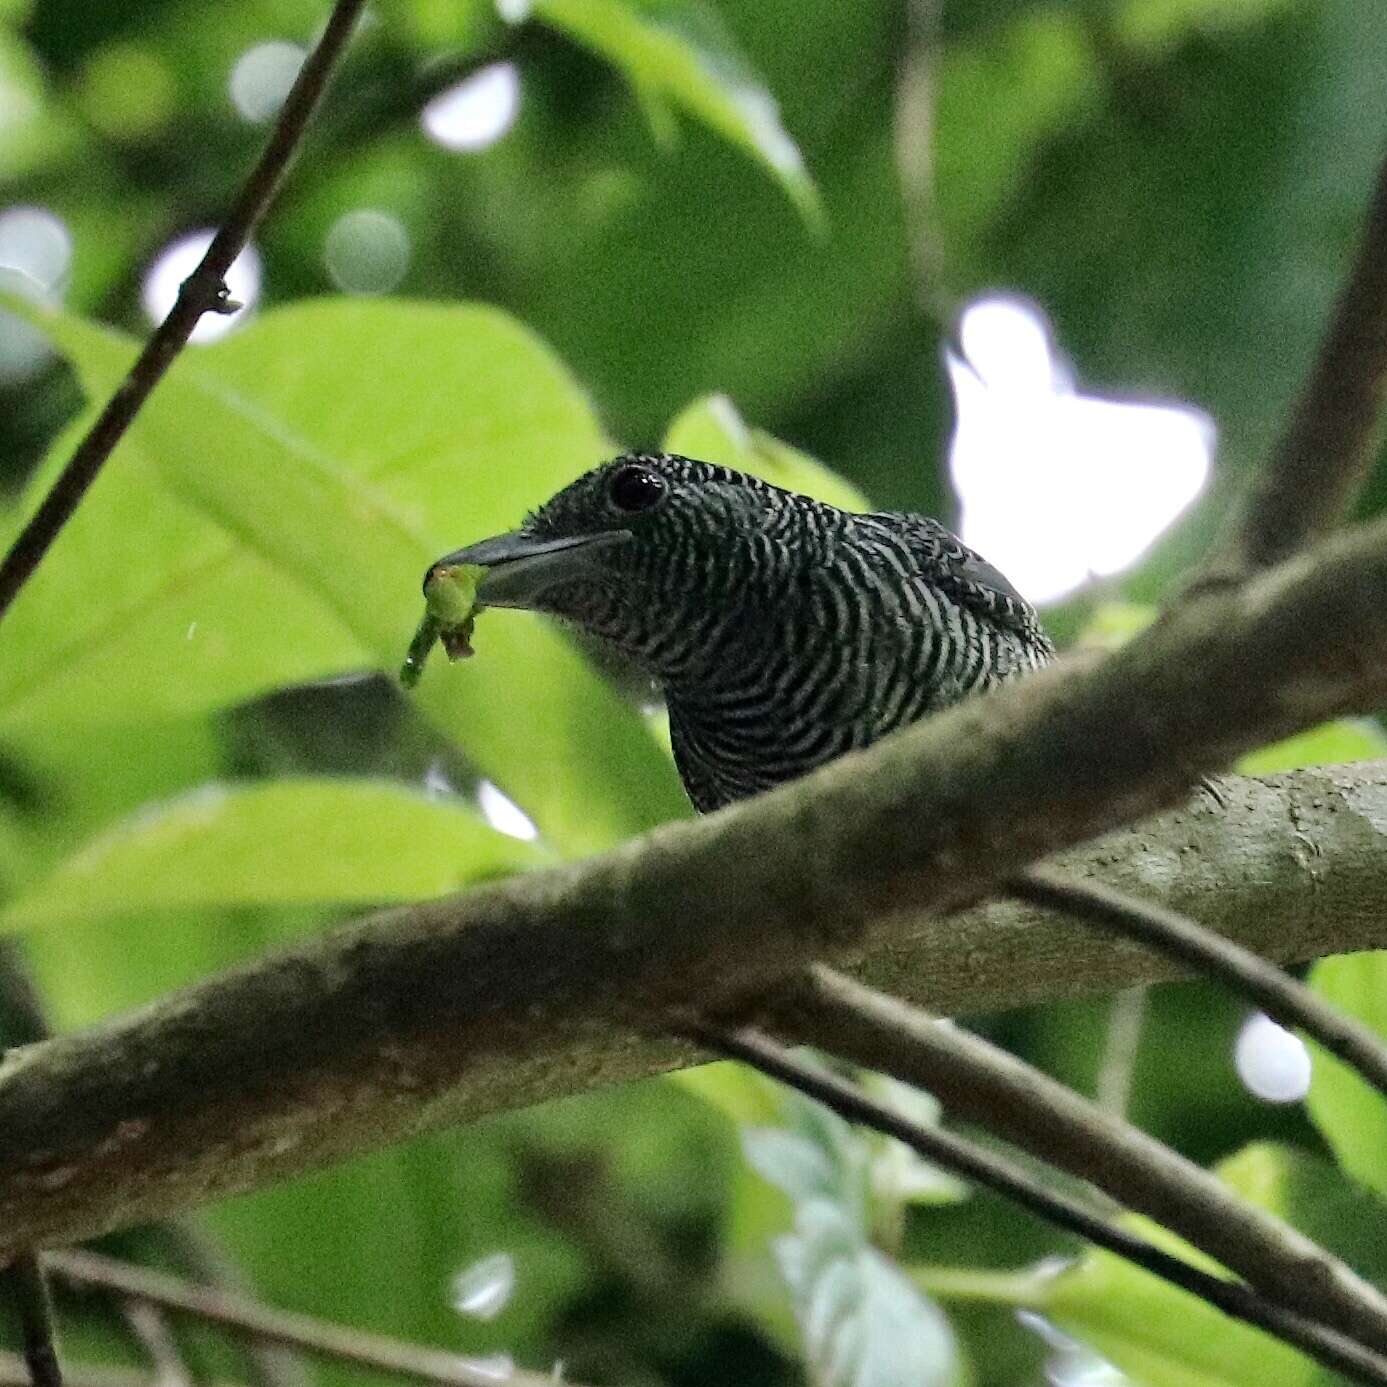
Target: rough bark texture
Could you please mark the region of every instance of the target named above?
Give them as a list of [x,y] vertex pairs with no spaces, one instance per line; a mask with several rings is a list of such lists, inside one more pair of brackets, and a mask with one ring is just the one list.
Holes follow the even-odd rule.
[[[599,898],[621,899],[618,882],[584,893],[578,887],[597,870],[605,881],[617,868],[593,866],[512,883],[448,903],[390,914],[225,975],[93,1031],[16,1051],[0,1066],[0,1253],[33,1239],[66,1240],[257,1184],[443,1123],[649,1073],[678,1061],[679,1049],[631,1028],[670,995],[719,997],[775,979],[802,959],[751,923],[716,944],[697,925],[634,930],[625,945],[605,927]],[[1301,958],[1387,943],[1387,850],[1387,762],[1261,778],[1230,777],[1218,783],[1224,807],[1203,791],[1186,807],[1063,855],[1064,865],[1176,905],[1274,958]],[[853,971],[937,1010],[975,1011],[1174,975],[1172,964],[1085,927],[1002,901],[944,919],[900,916]],[[821,931],[804,950],[851,962],[858,951]],[[766,909],[794,914],[795,903],[765,895]],[[707,957],[689,957],[702,939]]]
[[[1268,739],[1387,697],[1387,524],[1375,523],[1239,588],[1206,590],[1111,658],[1068,662],[903,732],[798,782],[698,822],[669,826],[604,857],[358,923],[204,983],[95,1030],[14,1051],[0,1063],[0,1251],[73,1239],[269,1181],[446,1122],[628,1077],[675,1062],[678,1049],[640,1037],[680,1003],[717,1007],[771,989],[814,958],[849,966],[939,1010],[964,1011],[1166,975],[1166,968],[1083,930],[1036,929],[1007,911],[941,921],[1032,861],[1185,798],[1194,779]],[[1230,782],[1225,811],[1207,794],[1157,828],[1096,847],[1093,868],[1289,957],[1387,942],[1375,909],[1384,880],[1370,880],[1386,813],[1381,766],[1308,775],[1276,808],[1253,784]]]

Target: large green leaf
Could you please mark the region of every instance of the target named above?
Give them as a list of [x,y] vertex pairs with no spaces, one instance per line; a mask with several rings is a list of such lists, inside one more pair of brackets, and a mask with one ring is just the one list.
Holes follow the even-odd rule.
[[644,100],[658,112],[664,102],[678,106],[762,163],[784,188],[803,216],[815,227],[822,223],[822,208],[799,151],[782,124],[777,104],[768,87],[749,65],[715,9],[699,0],[535,0],[534,14],[621,68]]
[[[1310,1115],[1346,1171],[1387,1199],[1387,1099],[1346,1065],[1317,1046],[1312,1046],[1312,1079],[1307,1101]],[[1367,1024],[1387,1040],[1387,952],[1379,951],[1325,958],[1315,964],[1310,974],[1310,986],[1335,1007]]]
[[130,818],[99,834],[0,910],[0,931],[109,916],[210,907],[308,904],[365,905],[437,896],[479,879],[511,871],[542,858],[534,848],[491,829],[469,808],[388,781],[296,778],[242,786],[210,786]]
[[[181,357],[153,397],[74,524],[16,607],[7,638],[29,658],[12,658],[9,698],[0,684],[0,726],[22,701],[29,716],[46,716],[48,704],[25,676],[60,641],[80,664],[90,660],[104,622],[119,618],[140,625],[139,661],[101,669],[75,710],[72,695],[57,702],[98,722],[108,699],[123,713],[186,674],[198,698],[216,694],[197,669],[195,612],[180,595],[181,581],[207,582],[206,564],[245,554],[261,566],[241,580],[237,634],[266,683],[282,653],[285,678],[305,677],[304,645],[315,646],[323,675],[355,662],[396,669],[420,610],[418,584],[425,567],[444,550],[507,527],[608,449],[581,394],[541,345],[504,315],[485,309],[329,299],[273,313],[224,343]],[[671,769],[641,722],[563,640],[534,619],[504,614],[478,631],[478,658],[458,667],[434,662],[417,692],[419,706],[527,810],[565,853],[593,850],[683,810]],[[181,535],[171,572],[164,552],[147,556],[164,581],[150,594],[147,580],[133,599],[105,577],[109,568],[143,567],[143,554],[110,555],[112,536],[138,533],[125,461],[143,455],[161,507],[192,513],[203,530]],[[96,395],[114,387],[132,348],[114,333],[56,314],[41,321]],[[50,658],[44,674],[50,686],[62,684],[69,669]],[[176,623],[162,602],[171,588]]]
[[[302,586],[232,539],[174,496],[140,436],[129,437],[67,525],[52,553],[6,619],[0,675],[0,730],[29,733],[43,729],[113,728],[194,714],[241,700],[270,688],[366,665],[371,659],[351,633]],[[59,436],[27,499],[32,503],[92,421],[88,414]],[[99,392],[105,379],[97,376],[90,385]]]
[[871,506],[855,486],[809,456],[765,432],[747,426],[730,399],[723,395],[712,395],[693,401],[670,424],[663,442],[666,450],[752,473],[773,484],[808,495],[849,511],[867,511]]
[[[1321,1387],[1342,1381],[1292,1349],[1108,1253],[1091,1249],[1072,1267],[1047,1282],[1042,1299],[1043,1312],[1145,1387]],[[1288,1147],[1263,1142],[1246,1148],[1217,1168],[1221,1178],[1246,1200],[1283,1218],[1340,1255],[1379,1284],[1387,1277],[1387,1209],[1351,1186],[1331,1165]],[[1153,1242],[1212,1271],[1208,1260],[1150,1221],[1133,1217],[1128,1224]]]

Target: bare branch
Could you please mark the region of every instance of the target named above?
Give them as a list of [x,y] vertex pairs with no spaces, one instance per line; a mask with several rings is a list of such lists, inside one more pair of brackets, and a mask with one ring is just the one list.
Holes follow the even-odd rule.
[[63,1380],[56,1352],[52,1303],[45,1275],[37,1256],[31,1252],[22,1252],[4,1270],[2,1279],[12,1298],[20,1331],[24,1358],[31,1387],[63,1387]]
[[[994,902],[942,921],[925,914],[936,889],[968,869],[931,830],[968,810],[953,794],[947,767],[977,747],[967,738],[952,738],[929,764],[945,767],[933,800],[914,837],[874,860],[834,856],[833,818],[807,784],[795,788],[819,808],[764,833],[732,814],[666,830],[609,858],[499,883],[455,900],[414,907],[317,937],[92,1030],[12,1052],[0,1063],[0,1257],[30,1242],[59,1243],[156,1217],[466,1117],[649,1073],[679,1061],[679,1048],[652,1035],[682,986],[702,1001],[737,996],[790,973],[816,950],[853,966],[864,979],[944,1011],[980,1010],[1177,975],[1171,962],[1016,902]],[[1209,797],[1060,857],[1059,869],[1157,897],[1278,958],[1387,945],[1386,762],[1220,782],[1221,803]],[[833,911],[861,912],[857,891],[876,892],[895,880],[892,902],[865,950],[849,929],[832,938]],[[871,771],[837,812],[870,833],[870,785],[889,792],[903,782]],[[1038,785],[1030,815],[1046,826],[1047,785]],[[985,812],[990,780],[980,774],[971,793]]]
[[[495,1387],[496,1373],[456,1353],[373,1334],[305,1315],[274,1309],[246,1296],[232,1295],[211,1287],[198,1285],[149,1269],[82,1250],[45,1254],[44,1263],[52,1273],[78,1285],[94,1286],[191,1316],[248,1337],[296,1347],[303,1351],[445,1387]],[[505,1381],[518,1387],[552,1387],[552,1378],[512,1368]]]
[[1100,883],[1075,881],[1052,869],[1038,866],[1014,877],[1007,888],[1023,900],[1082,918],[1173,957],[1199,973],[1220,980],[1286,1027],[1298,1028],[1356,1071],[1387,1098],[1387,1046],[1371,1029],[1328,1004],[1280,968],[1171,909],[1126,895]]
[[1261,1297],[1242,1284],[1221,1279],[1199,1269],[1088,1210],[1076,1200],[1046,1186],[1011,1159],[940,1127],[924,1127],[907,1119],[853,1085],[803,1061],[760,1031],[748,1026],[729,1031],[697,1022],[687,1032],[711,1049],[740,1060],[823,1103],[843,1117],[894,1137],[937,1165],[1009,1199],[1046,1220],[1191,1293],[1234,1318],[1256,1326],[1298,1348],[1322,1364],[1367,1384],[1387,1385],[1387,1358],[1305,1317]]
[[1380,439],[1379,419],[1387,392],[1387,165],[1382,164],[1356,259],[1341,291],[1314,366],[1280,440],[1266,464],[1258,470],[1251,492],[1201,582],[1235,579],[1282,560],[1344,519],[1374,460]]
[[1310,1320],[1328,1324],[1378,1352],[1387,1352],[1387,1297],[1302,1233],[1241,1199],[1210,1173],[1011,1055],[961,1029],[858,984],[826,967],[814,966],[796,988],[768,1003],[763,1013],[772,1029],[797,1043],[812,1043],[840,1056],[930,1090],[950,1112],[1095,1185],[1130,1209],[1148,1215],[1221,1263],[1257,1291]]
[[148,340],[142,352],[0,564],[0,621],[49,549],[150,394],[186,344],[194,327],[206,311],[228,311],[225,275],[272,202],[366,1],[338,0],[314,50],[308,56],[284,102],[266,147],[199,265],[182,285],[174,307]]
[[[230,1294],[246,1294],[248,1289],[244,1271],[210,1232],[190,1221],[169,1219],[143,1229],[141,1243],[154,1246],[183,1276]],[[246,1347],[252,1387],[311,1387],[311,1377],[302,1358],[294,1349],[255,1338]]]
[[162,1311],[150,1303],[124,1297],[119,1303],[122,1317],[132,1335],[149,1358],[153,1371],[153,1387],[193,1387],[193,1377],[182,1357],[176,1340]]
[[1109,1010],[1101,1060],[1095,1087],[1095,1100],[1100,1108],[1116,1117],[1124,1117],[1128,1111],[1142,1030],[1147,1010],[1147,987],[1139,986],[1121,991],[1113,997]]

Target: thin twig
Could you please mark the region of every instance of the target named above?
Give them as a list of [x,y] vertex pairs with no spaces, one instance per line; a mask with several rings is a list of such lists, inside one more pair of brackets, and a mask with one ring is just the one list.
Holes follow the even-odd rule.
[[1387,1097],[1387,1045],[1374,1031],[1325,1002],[1282,969],[1171,909],[1130,896],[1094,881],[1079,882],[1050,868],[1037,866],[1015,876],[1006,889],[1029,903],[1044,906],[1114,931],[1222,981],[1285,1027],[1297,1027],[1353,1069]]
[[1354,265],[1341,290],[1313,368],[1304,385],[1283,434],[1265,464],[1257,470],[1254,486],[1198,584],[1239,579],[1251,571],[1279,562],[1344,518],[1374,461],[1380,436],[1379,419],[1387,393],[1387,164],[1380,169]]
[[1339,1259],[1294,1228],[1240,1198],[1209,1172],[1001,1049],[819,965],[807,970],[799,986],[766,1003],[765,1024],[795,1043],[808,1043],[929,1090],[951,1111],[1053,1165],[1092,1183],[1125,1207],[1153,1218],[1222,1264],[1263,1295],[1309,1319],[1329,1325],[1379,1352],[1387,1353],[1387,1298]]
[[122,1317],[131,1334],[148,1356],[153,1372],[152,1387],[192,1387],[193,1377],[184,1361],[167,1319],[159,1308],[147,1302],[123,1297],[119,1303]]
[[1150,1242],[1091,1212],[1076,1200],[1044,1185],[1011,1159],[939,1127],[926,1127],[911,1121],[848,1082],[803,1061],[753,1026],[727,1030],[696,1022],[683,1029],[708,1048],[744,1062],[820,1102],[843,1117],[898,1139],[928,1160],[1002,1196],[1063,1229],[1204,1300],[1234,1318],[1253,1325],[1303,1351],[1323,1365],[1367,1384],[1387,1385],[1387,1359],[1316,1322],[1261,1297],[1244,1284],[1220,1279],[1154,1246]]
[[1141,986],[1123,990],[1115,995],[1110,1004],[1102,1056],[1095,1087],[1095,1100],[1100,1108],[1116,1117],[1124,1117],[1128,1112],[1142,1029],[1147,1007],[1147,987]]
[[4,1273],[14,1305],[21,1335],[23,1357],[28,1371],[31,1387],[63,1387],[63,1379],[55,1347],[53,1309],[47,1281],[37,1253],[25,1252],[16,1257]]
[[274,199],[366,0],[338,0],[315,48],[307,58],[285,100],[267,144],[199,265],[183,283],[174,306],[146,343],[140,355],[0,564],[0,621],[66,523],[144,403],[185,345],[197,321],[208,311],[231,311],[224,277]]
[[[247,1294],[247,1283],[244,1271],[216,1240],[202,1228],[184,1220],[170,1219],[149,1226],[142,1231],[141,1244],[153,1243],[170,1261],[177,1271],[195,1281],[232,1294]],[[252,1387],[311,1387],[311,1378],[302,1357],[290,1347],[255,1339],[246,1345]],[[133,1259],[141,1262],[147,1259],[142,1256]]]
[[39,994],[20,950],[20,945],[13,939],[0,939],[0,1051],[7,1045],[27,1044],[46,1039],[51,1033]]
[[501,1379],[510,1387],[552,1387],[552,1378],[513,1368],[502,1379],[498,1371],[455,1353],[374,1334],[297,1313],[275,1309],[246,1296],[236,1295],[83,1250],[46,1253],[43,1261],[52,1273],[78,1285],[95,1286],[192,1316],[249,1337],[294,1346],[306,1352],[446,1387],[494,1387]]

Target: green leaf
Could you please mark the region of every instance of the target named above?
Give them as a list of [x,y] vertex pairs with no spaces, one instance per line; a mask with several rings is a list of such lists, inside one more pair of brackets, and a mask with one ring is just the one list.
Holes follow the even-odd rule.
[[[150,720],[182,717],[234,703],[279,685],[305,681],[367,665],[370,657],[346,628],[309,593],[177,499],[140,438],[127,436],[105,472],[69,521],[50,555],[6,618],[5,640],[9,658],[0,663],[0,729],[8,731],[144,724]],[[60,435],[28,493],[25,509],[31,508],[94,418],[92,410]],[[112,544],[130,551],[126,561],[113,561]],[[267,630],[266,613],[273,612],[275,630]],[[104,377],[89,383],[100,392]]]
[[[892,1137],[863,1132],[859,1139],[867,1141],[870,1149],[869,1179],[876,1204],[893,1212],[905,1205],[943,1205],[957,1203],[969,1197],[969,1187],[961,1180],[921,1157],[915,1149]],[[939,1125],[942,1106],[932,1094],[884,1074],[866,1073],[860,1080],[866,1091],[898,1113],[920,1126],[931,1127]]]
[[94,918],[207,907],[309,904],[364,905],[433,897],[483,878],[514,871],[544,858],[536,849],[489,828],[474,811],[386,781],[295,778],[255,785],[211,786],[137,814],[99,834],[0,910],[0,931]]
[[1084,623],[1078,635],[1078,643],[1109,649],[1118,649],[1146,629],[1157,618],[1158,610],[1153,606],[1116,600],[1108,600],[1102,602]]
[[[1312,1044],[1312,1079],[1307,1101],[1309,1114],[1346,1171],[1387,1199],[1387,1099],[1342,1062]],[[1325,958],[1316,963],[1309,976],[1311,988],[1340,1010],[1360,1020],[1387,1039],[1387,952],[1379,951]]]
[[806,454],[760,430],[750,429],[728,397],[716,393],[691,402],[670,424],[663,443],[666,450],[748,472],[785,489],[800,492],[848,511],[870,511],[866,498],[852,484]]
[[[830,1387],[869,1384],[883,1386],[956,1383],[960,1367],[951,1331],[940,1311],[901,1270],[871,1245],[872,1193],[890,1200],[893,1216],[912,1192],[919,1173],[912,1169],[905,1189],[884,1178],[880,1165],[895,1145],[857,1131],[830,1110],[789,1090],[771,1089],[779,1094],[784,1126],[743,1128],[742,1145],[749,1166],[790,1200],[794,1226],[773,1241],[775,1259],[787,1285],[814,1380]],[[734,1206],[733,1237],[767,1225]],[[909,1090],[910,1115],[938,1114],[932,1099]],[[874,1088],[895,1102],[905,1095],[874,1075]]]
[[[521,514],[610,450],[581,394],[541,344],[504,315],[488,309],[323,299],[267,315],[224,342],[180,357],[6,624],[13,655],[0,679],[0,727],[10,717],[112,720],[161,697],[204,707],[226,698],[204,670],[197,638],[206,635],[233,698],[272,684],[360,665],[397,669],[418,616],[420,578],[441,552],[514,525]],[[416,696],[418,705],[536,820],[566,854],[595,850],[686,810],[670,765],[638,717],[559,635],[534,618],[506,613],[477,632],[478,659],[428,670]],[[128,341],[69,315],[40,319],[96,396],[112,389],[131,357]],[[236,605],[207,604],[230,624],[206,633],[195,598],[223,580],[235,582]],[[112,536],[146,533],[153,542],[120,557],[111,554]],[[120,663],[101,657],[112,626]],[[64,688],[80,670],[81,692]]]
[[780,183],[806,221],[816,230],[822,227],[824,212],[799,150],[783,126],[774,96],[743,56],[716,10],[698,0],[536,0],[533,13],[624,71],[648,111],[665,102],[677,106],[759,161]]
[[797,1207],[794,1231],[776,1241],[776,1257],[792,1295],[813,1380],[828,1387],[948,1387],[959,1381],[960,1365],[950,1326],[941,1311],[923,1296],[901,1270],[865,1242],[861,1230],[845,1212],[826,1200],[814,1199]]
[[720,1112],[732,1122],[741,1125],[770,1124],[779,1118],[782,1107],[778,1091],[756,1071],[736,1061],[719,1061],[678,1071],[669,1076],[669,1081],[693,1094]]
[[1313,766],[1380,758],[1387,755],[1387,737],[1376,723],[1366,718],[1336,720],[1253,752],[1239,760],[1237,768],[1242,774],[1265,774]]
[[[1090,1249],[1075,1265],[1049,1281],[1041,1298],[1041,1311],[1145,1387],[1320,1387],[1339,1380],[1281,1342],[1228,1317],[1194,1297],[1108,1253]],[[1283,1218],[1340,1255],[1365,1274],[1380,1281],[1387,1272],[1387,1209],[1351,1186],[1331,1165],[1287,1147],[1261,1142],[1248,1147],[1217,1167],[1220,1178],[1248,1201]],[[1162,1247],[1212,1271],[1208,1260],[1147,1219],[1130,1217],[1123,1223]]]

